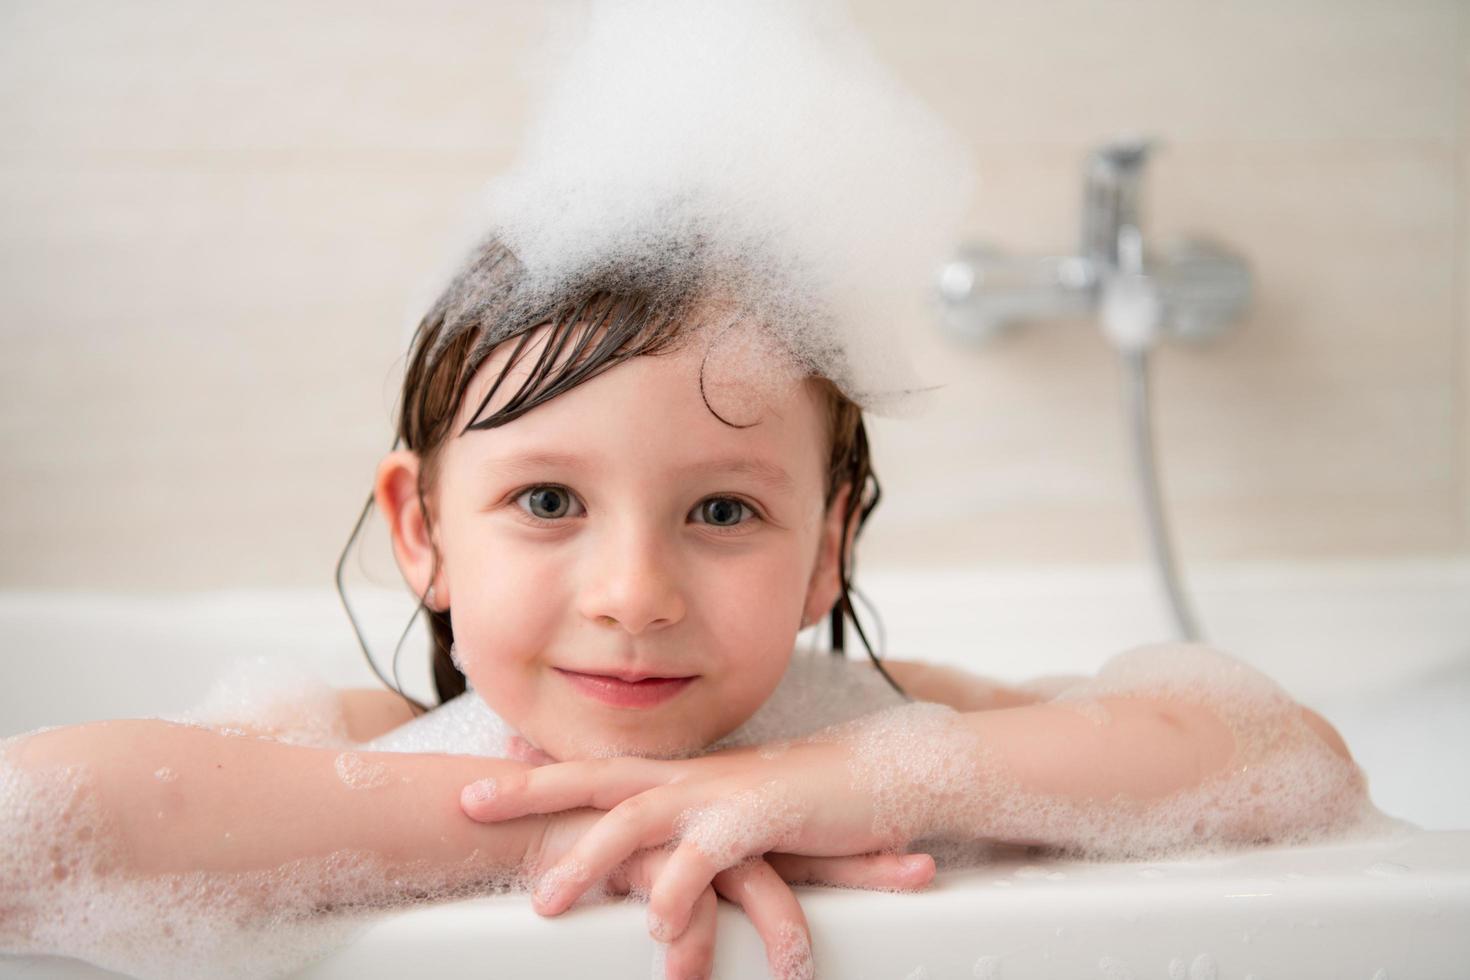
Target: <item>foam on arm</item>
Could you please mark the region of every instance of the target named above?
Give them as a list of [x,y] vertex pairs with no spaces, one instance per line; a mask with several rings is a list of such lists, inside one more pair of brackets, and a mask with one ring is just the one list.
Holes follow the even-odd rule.
[[425,900],[518,887],[520,865],[537,844],[544,817],[481,826],[464,818],[457,801],[463,785],[487,774],[487,760],[470,757],[338,750],[302,746],[153,719],[54,728],[0,744],[0,952],[71,955],[132,974],[151,976],[256,976],[288,969],[351,937],[352,923],[324,911],[361,912]]
[[1077,856],[1104,859],[1149,857],[1262,843],[1302,843],[1354,830],[1380,830],[1388,821],[1368,801],[1365,777],[1347,754],[1314,728],[1306,712],[1269,679],[1235,659],[1202,645],[1164,644],[1125,651],[1108,662],[1097,677],[1069,687],[1047,702],[1000,710],[960,713],[930,703],[895,708],[828,733],[849,743],[852,779],[876,800],[875,832],[897,846],[918,839],[1005,842],[1048,846]]

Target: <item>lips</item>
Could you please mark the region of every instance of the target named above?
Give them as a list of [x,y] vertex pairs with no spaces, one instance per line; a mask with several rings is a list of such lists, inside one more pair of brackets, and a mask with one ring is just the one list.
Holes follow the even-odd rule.
[[573,671],[560,668],[554,668],[573,688],[589,698],[614,707],[642,709],[657,706],[678,695],[696,679],[695,675],[677,676],[663,676],[637,672],[597,673]]

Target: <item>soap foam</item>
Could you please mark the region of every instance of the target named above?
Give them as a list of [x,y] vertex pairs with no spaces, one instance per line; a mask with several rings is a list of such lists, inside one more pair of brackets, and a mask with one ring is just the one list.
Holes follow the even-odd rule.
[[151,978],[254,978],[283,976],[355,938],[372,920],[372,912],[527,887],[520,872],[484,870],[477,850],[457,866],[430,866],[428,862],[389,863],[374,853],[344,850],[259,871],[134,875],[125,870],[126,846],[117,823],[97,801],[95,775],[82,766],[21,769],[11,764],[8,753],[25,735],[0,742],[0,931],[0,953],[69,956],[130,975]]
[[[455,323],[483,325],[486,300],[499,309],[490,319],[512,324],[586,284],[633,284],[665,299],[699,294],[741,311],[753,330],[730,350],[751,353],[764,372],[779,361],[826,376],[869,411],[897,414],[913,410],[918,383],[899,326],[922,312],[935,272],[956,242],[974,184],[971,161],[959,138],[883,66],[837,0],[599,0],[567,22],[555,48],[538,54],[546,84],[518,159],[488,187],[480,226],[516,256],[514,275],[469,266],[443,302],[445,329],[429,356],[436,357],[454,339]],[[503,339],[491,328],[481,340],[481,352]]]
[[350,788],[361,790],[374,789],[388,784],[391,779],[391,769],[382,763],[367,759],[355,752],[344,752],[334,759],[334,769],[339,779]]
[[1336,754],[1302,719],[1299,708],[1276,683],[1238,660],[1202,644],[1156,644],[1124,651],[1107,662],[1095,679],[1065,685],[1052,702],[1093,714],[1095,723],[1108,724],[1101,697],[1160,697],[1208,707],[1229,727],[1237,742],[1233,759],[1223,769],[1194,785],[1153,801],[1119,797],[1100,801],[1039,792],[1020,783],[995,752],[942,705],[915,704],[887,710],[814,736],[850,745],[853,784],[875,801],[874,833],[894,847],[920,836],[968,841],[984,838],[1045,846],[1059,853],[1093,860],[1136,859],[1271,843],[1302,844],[1332,837],[1381,833],[1395,823],[1371,806],[1362,771]]
[[810,941],[806,932],[794,923],[785,920],[777,926],[777,939],[768,956],[773,980],[811,980],[815,975],[815,968]]
[[719,869],[733,866],[748,856],[782,850],[796,841],[802,822],[801,814],[791,803],[788,793],[780,782],[772,780],[752,789],[735,793],[709,804],[687,810],[678,817],[675,828],[677,837],[693,845]]
[[318,675],[285,658],[259,655],[234,659],[198,704],[176,715],[164,716],[162,720],[208,727],[227,735],[265,734],[277,740],[302,745],[345,748],[351,746],[339,694]]

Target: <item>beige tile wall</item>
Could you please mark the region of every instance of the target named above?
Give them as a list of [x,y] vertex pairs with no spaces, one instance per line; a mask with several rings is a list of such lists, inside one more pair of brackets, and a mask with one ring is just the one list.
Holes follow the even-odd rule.
[[[485,178],[508,160],[526,119],[525,79],[515,57],[545,30],[545,6],[532,3],[247,4],[10,2],[0,8],[0,425],[0,586],[138,588],[324,584],[367,492],[375,460],[390,445],[393,389],[408,325],[463,231],[459,217]],[[1237,331],[1208,348],[1167,348],[1155,359],[1158,440],[1183,560],[1435,554],[1470,550],[1470,365],[1467,230],[1470,226],[1470,7],[1455,0],[1370,0],[904,3],[866,0],[857,9],[881,56],[958,127],[975,149],[982,191],[968,222],[974,236],[1022,252],[1061,252],[1075,244],[1082,155],[1100,138],[1132,130],[1159,136],[1145,204],[1153,241],[1202,231],[1246,253],[1257,274],[1257,304]],[[1116,360],[1089,322],[1048,322],[985,349],[962,348],[919,317],[910,327],[922,365],[947,386],[924,421],[873,423],[885,499],[864,541],[865,564],[1134,560],[1145,553],[1132,496]]]

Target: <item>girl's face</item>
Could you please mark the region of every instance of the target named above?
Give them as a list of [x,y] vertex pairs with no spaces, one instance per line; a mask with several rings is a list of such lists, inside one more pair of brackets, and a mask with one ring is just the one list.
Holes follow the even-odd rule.
[[[532,743],[559,760],[610,755],[674,756],[694,752],[738,727],[768,698],[786,669],[799,625],[828,611],[837,596],[837,553],[845,493],[824,513],[824,472],[828,449],[824,404],[810,383],[705,385],[713,409],[743,429],[720,422],[700,398],[699,370],[705,342],[696,335],[678,351],[627,360],[501,427],[459,434],[503,368],[513,344],[501,344],[471,381],[443,452],[430,506],[433,531],[425,532],[413,488],[419,460],[407,451],[390,454],[379,467],[378,503],[393,525],[395,551],[411,587],[423,594],[433,567],[426,534],[431,533],[441,559],[433,605],[450,608],[458,659],[475,692]],[[541,329],[480,417],[488,417],[519,387],[546,338]]]

